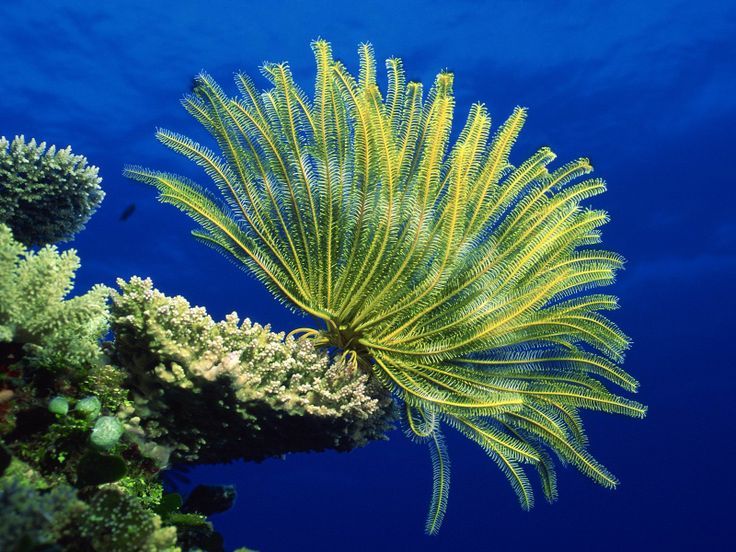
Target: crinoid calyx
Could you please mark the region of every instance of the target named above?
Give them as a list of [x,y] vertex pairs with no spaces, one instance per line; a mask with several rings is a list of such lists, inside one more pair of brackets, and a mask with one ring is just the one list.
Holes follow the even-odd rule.
[[608,391],[607,383],[635,392],[638,383],[619,366],[630,341],[603,313],[617,307],[616,297],[589,291],[612,282],[623,261],[618,254],[596,248],[607,213],[582,206],[581,202],[605,190],[602,179],[582,179],[593,169],[584,157],[550,170],[555,155],[546,146],[514,166],[508,156],[525,120],[526,111],[519,107],[492,133],[490,117],[483,104],[474,104],[455,143],[449,143],[454,106],[452,73],[441,72],[426,95],[421,83],[406,81],[401,59],[387,59],[388,86],[384,96],[376,82],[376,65],[371,45],[360,45],[360,72],[357,79],[332,57],[330,44],[321,40],[312,44],[317,64],[316,88],[311,99],[297,86],[286,63],[264,65],[262,72],[273,87],[260,93],[247,74],[235,75],[239,96],[229,97],[207,74],[197,77],[193,93],[183,98],[183,106],[212,134],[222,152],[218,154],[179,134],[160,129],[158,140],[199,164],[215,184],[218,194],[177,175],[134,167],[126,169],[127,176],[157,187],[162,201],[178,206],[201,225],[193,235],[240,263],[266,285],[279,300],[318,319],[324,328],[298,330],[316,345],[331,349],[351,367],[370,372],[393,392],[404,413],[408,434],[429,445],[434,465],[434,492],[425,530],[435,534],[444,515],[449,485],[449,463],[441,430],[449,425],[480,445],[505,473],[524,508],[532,507],[533,497],[525,467],[537,471],[545,497],[552,502],[557,493],[551,452],[608,488],[617,485],[615,477],[589,454],[579,412],[586,409],[643,417],[644,406]]

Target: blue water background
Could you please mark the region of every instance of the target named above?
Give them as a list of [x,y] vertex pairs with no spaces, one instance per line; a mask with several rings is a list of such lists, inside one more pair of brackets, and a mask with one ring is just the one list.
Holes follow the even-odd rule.
[[[452,434],[449,439],[454,477],[445,525],[438,538],[421,535],[430,490],[431,470],[426,449],[410,444],[397,430],[389,439],[350,453],[301,454],[267,462],[202,468],[190,474],[198,482],[235,483],[240,493],[235,508],[214,518],[230,549],[242,544],[265,551],[318,550],[725,550],[733,546],[735,477],[734,362],[736,235],[734,162],[736,121],[736,3],[727,1],[524,2],[282,2],[44,1],[0,1],[0,135],[23,134],[72,148],[100,167],[108,198],[74,243],[84,262],[76,283],[80,292],[97,282],[113,285],[116,277],[149,276],[167,294],[181,294],[219,318],[233,310],[283,331],[304,323],[276,303],[260,284],[187,235],[193,224],[182,214],[156,202],[153,190],[121,178],[123,164],[134,163],[199,176],[195,168],[154,141],[157,125],[204,139],[204,132],[178,105],[196,72],[207,70],[230,91],[232,72],[242,69],[257,77],[260,62],[289,60],[298,81],[310,91],[314,72],[309,42],[318,36],[332,40],[336,56],[355,69],[357,43],[371,40],[380,60],[396,54],[404,59],[409,77],[429,84],[438,70],[448,68],[456,73],[457,122],[474,101],[484,101],[498,123],[518,104],[530,107],[529,121],[512,157],[518,162],[542,145],[551,145],[562,162],[586,154],[609,185],[609,192],[591,202],[613,216],[604,233],[604,245],[627,256],[628,263],[613,291],[621,296],[622,309],[612,316],[635,340],[625,367],[643,382],[639,398],[651,407],[645,421],[592,413],[585,414],[594,453],[623,481],[618,491],[604,490],[571,469],[560,470],[560,501],[549,507],[540,496],[535,510],[523,513],[504,477],[478,447]],[[126,222],[118,217],[131,202],[137,209]]]

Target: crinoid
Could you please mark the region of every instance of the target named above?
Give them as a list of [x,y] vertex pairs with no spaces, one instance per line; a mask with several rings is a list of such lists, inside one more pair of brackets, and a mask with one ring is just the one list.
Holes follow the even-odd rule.
[[584,157],[549,170],[555,155],[546,146],[518,165],[509,164],[509,153],[525,121],[526,111],[519,107],[491,134],[491,120],[483,104],[474,104],[455,143],[449,143],[454,106],[452,73],[441,71],[427,95],[419,82],[407,82],[400,59],[387,59],[388,87],[384,97],[376,82],[376,65],[371,45],[360,45],[360,72],[357,79],[332,57],[330,43],[320,40],[312,44],[317,64],[316,90],[311,100],[295,83],[287,63],[263,65],[262,72],[273,87],[260,93],[248,75],[235,75],[239,96],[230,98],[208,75],[201,75],[182,105],[216,138],[220,155],[181,135],[163,129],[156,134],[161,142],[199,164],[215,184],[219,195],[176,175],[132,166],[126,175],[159,188],[160,199],[187,212],[202,227],[193,235],[240,263],[281,301],[320,320],[324,328],[299,330],[317,346],[331,348],[346,366],[370,372],[392,391],[402,406],[409,435],[429,444],[434,464],[434,492],[425,530],[436,534],[444,515],[449,485],[449,463],[441,428],[449,425],[480,445],[505,473],[524,508],[531,508],[534,495],[523,466],[535,468],[548,501],[556,498],[555,472],[549,451],[608,488],[618,484],[614,476],[590,455],[578,411],[588,409],[644,417],[646,407],[611,393],[603,382],[635,392],[638,383],[619,367],[630,341],[602,312],[617,308],[616,297],[589,291],[612,282],[623,261],[618,254],[595,248],[607,213],[582,206],[581,202],[606,190],[601,179],[580,179],[593,169]]

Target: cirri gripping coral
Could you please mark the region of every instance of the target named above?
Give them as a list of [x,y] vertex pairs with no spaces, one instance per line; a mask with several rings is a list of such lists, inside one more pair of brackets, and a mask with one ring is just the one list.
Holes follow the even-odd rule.
[[643,417],[646,407],[610,392],[604,382],[634,392],[639,384],[619,366],[630,341],[602,312],[617,308],[616,297],[588,292],[611,282],[624,260],[617,254],[588,246],[600,242],[600,227],[609,220],[605,212],[586,208],[582,202],[606,190],[600,178],[579,180],[593,170],[585,157],[551,168],[555,154],[545,146],[517,165],[510,162],[510,151],[524,123],[527,111],[519,107],[491,134],[491,119],[484,105],[474,104],[454,144],[450,138],[454,108],[453,73],[441,72],[427,94],[419,82],[407,82],[400,59],[387,59],[388,87],[384,95],[377,83],[375,58],[370,44],[360,46],[360,73],[356,78],[332,56],[329,43],[320,40],[312,44],[318,71],[313,99],[296,84],[287,63],[267,64],[261,70],[272,86],[261,93],[246,74],[235,75],[240,95],[229,97],[208,75],[201,75],[182,104],[216,140],[220,155],[182,135],[165,130],[158,131],[159,141],[201,165],[223,199],[189,180],[173,174],[131,167],[126,175],[159,188],[161,200],[186,211],[201,227],[194,235],[242,265],[266,285],[279,300],[318,319],[322,327],[302,331],[316,346],[341,350],[343,361],[379,379],[402,404],[410,436],[429,444],[435,468],[435,490],[426,529],[434,534],[441,524],[449,486],[449,463],[440,427],[449,425],[482,447],[508,477],[524,509],[532,506],[534,497],[523,465],[537,470],[547,499],[556,498],[554,468],[548,450],[606,487],[616,487],[617,479],[589,453],[578,411],[586,409]]
[[0,222],[9,225],[17,239],[26,245],[43,245],[69,239],[82,228],[104,197],[100,184],[97,167],[88,165],[86,157],[73,154],[70,147],[61,149],[51,146],[47,149],[45,141],[38,144],[33,139],[26,143],[23,136],[16,136],[12,142],[0,136]]

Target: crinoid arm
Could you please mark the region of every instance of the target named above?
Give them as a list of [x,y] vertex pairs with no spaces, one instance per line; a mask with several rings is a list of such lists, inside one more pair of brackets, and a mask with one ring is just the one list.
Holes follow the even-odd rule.
[[615,297],[593,291],[612,282],[624,259],[597,246],[607,213],[587,207],[586,202],[606,189],[603,180],[589,177],[591,163],[583,157],[554,167],[555,154],[545,146],[521,162],[511,163],[511,150],[526,120],[526,110],[518,107],[495,129],[485,105],[474,103],[456,140],[450,140],[455,107],[453,73],[441,72],[427,91],[421,83],[407,81],[401,59],[387,59],[387,90],[377,86],[375,57],[369,44],[359,46],[360,70],[356,77],[334,58],[329,43],[320,39],[312,44],[317,66],[314,94],[311,98],[295,83],[288,64],[266,64],[261,71],[271,86],[262,92],[246,74],[236,75],[237,97],[228,96],[208,75],[200,75],[183,105],[217,141],[218,153],[176,133],[161,129],[158,140],[200,165],[213,185],[206,187],[168,173],[132,167],[125,174],[159,189],[160,199],[187,212],[201,226],[195,236],[237,262],[266,285],[280,301],[317,319],[324,328],[303,331],[318,346],[342,351],[345,364],[370,374],[404,404],[410,434],[429,445],[433,461],[435,488],[426,530],[437,533],[447,504],[449,460],[440,428],[450,426],[480,446],[507,476],[524,509],[533,506],[533,490],[526,471],[536,470],[546,499],[553,501],[557,493],[553,455],[609,488],[618,480],[589,453],[579,412],[589,409],[643,418],[646,407],[612,392],[615,386],[635,393],[638,383],[620,367],[630,341],[605,313],[618,307]]

